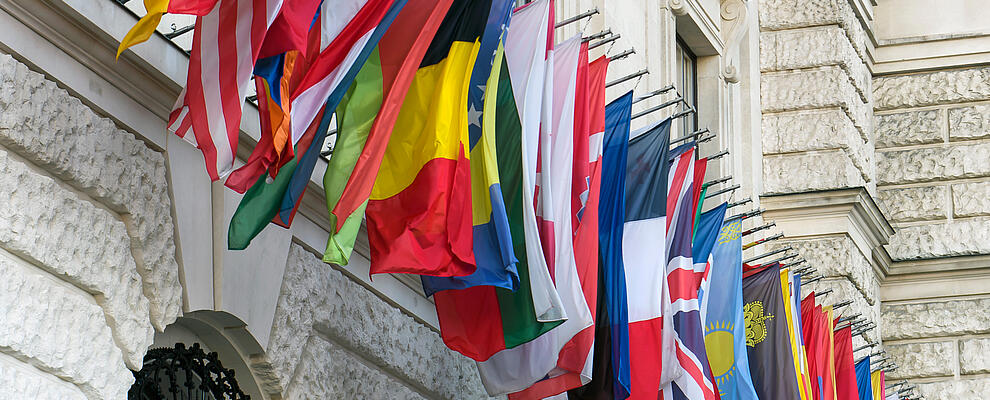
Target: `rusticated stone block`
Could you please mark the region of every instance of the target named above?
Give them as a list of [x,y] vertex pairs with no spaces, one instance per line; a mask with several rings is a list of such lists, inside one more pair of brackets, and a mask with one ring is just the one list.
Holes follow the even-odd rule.
[[914,111],[877,115],[875,119],[876,148],[882,148],[917,144],[938,143],[943,141],[940,124],[941,118],[941,110],[927,110],[923,111]]
[[150,303],[151,318],[155,327],[162,330],[180,314],[182,301],[177,262],[164,156],[150,148],[132,134],[116,127],[112,120],[101,117],[75,97],[8,55],[0,54],[0,143],[74,187],[126,217],[132,250],[140,256],[135,260],[143,282],[143,290]]
[[46,374],[29,365],[13,360],[7,361],[0,358],[0,398],[7,399],[48,399],[71,400],[87,400],[86,396],[76,387],[70,383]]
[[950,140],[975,139],[990,137],[990,105],[978,105],[966,107],[956,108],[949,109],[949,134]]
[[[296,244],[292,244],[290,250],[268,349],[269,359],[283,382],[300,377],[292,378],[309,337],[319,335],[355,353],[416,389],[418,393],[430,398],[486,398],[474,364],[468,359],[447,349],[438,334],[324,263],[316,256]],[[297,388],[298,393],[308,393],[303,389]]]
[[761,72],[793,70],[835,65],[841,67],[848,75],[862,101],[868,103],[871,90],[872,78],[867,67],[859,57],[849,40],[844,30],[839,25],[829,25],[779,31],[762,32],[760,36],[761,52],[770,53],[765,56],[761,53]]
[[872,110],[859,96],[850,80],[846,71],[837,66],[827,66],[809,70],[767,73],[761,74],[761,105],[764,113],[829,108],[840,108],[844,110],[857,128],[865,141],[869,139],[867,132],[872,131]]
[[897,233],[891,237],[887,248],[890,255],[895,261],[915,259],[923,259],[969,255],[990,254],[990,220],[982,219],[967,219],[950,222],[897,228]]
[[[796,193],[810,191],[842,188],[861,187],[866,185],[860,170],[856,168],[849,156],[841,150],[831,150],[806,153],[769,156],[765,156],[763,160],[764,194]],[[802,174],[794,174],[793,171],[802,171]]]
[[149,319],[149,304],[142,292],[142,283],[129,248],[129,240],[124,223],[106,210],[79,198],[71,190],[62,187],[50,178],[35,172],[22,163],[11,159],[8,153],[0,148],[0,198],[4,199],[0,205],[0,246],[32,261],[86,291],[100,295],[98,302],[103,308],[115,339],[122,349],[129,367],[139,369],[145,352],[152,343],[154,332]]
[[369,366],[356,354],[350,352],[341,347],[318,336],[311,336],[305,346],[296,375],[296,381],[289,383],[285,396],[286,400],[299,399],[332,399],[355,398],[378,399],[425,399],[397,379]]
[[[860,252],[858,248],[851,238],[845,235],[823,238],[788,240],[780,240],[772,243],[767,249],[776,249],[790,246],[813,266],[817,269],[818,273],[828,278],[846,278],[854,287],[854,292],[859,291],[857,295],[866,299],[869,305],[875,305],[879,299],[878,292],[879,288],[874,286],[875,279],[873,270],[868,260]],[[835,298],[846,298],[842,295]]]
[[968,178],[990,176],[990,144],[977,144],[944,147],[878,152],[877,156],[878,166],[878,178],[880,184],[892,184],[937,181],[948,179]]
[[953,380],[923,383],[917,383],[918,391],[924,400],[985,400],[990,392],[990,378],[980,377],[980,378]]
[[990,215],[990,182],[971,182],[971,183],[952,184],[953,214],[957,217],[982,216]]
[[893,340],[938,337],[948,337],[972,334],[983,334],[990,333],[990,313],[985,312],[990,308],[990,299],[976,299],[972,300],[939,301],[923,303],[901,304],[885,304],[881,306],[884,330],[884,340]]
[[943,186],[933,186],[929,187],[920,187],[879,190],[879,202],[883,208],[886,216],[893,222],[898,222],[945,219],[947,213],[945,208],[948,202],[948,188]]
[[817,110],[764,114],[762,118],[762,138],[764,154],[773,154],[802,152],[818,150],[841,149],[850,157],[854,164],[862,173],[864,180],[873,181],[876,175],[873,149],[861,136],[846,113],[837,108],[823,110]]
[[837,0],[770,0],[759,2],[759,22],[762,31],[767,31],[789,29],[837,24],[843,28],[861,60],[866,60],[866,33],[848,2]]
[[885,110],[942,104],[986,100],[990,99],[990,67],[983,67],[970,69],[934,72],[876,78],[873,83],[874,97],[874,107],[878,110]]
[[964,374],[969,374],[986,373],[990,372],[990,338],[979,338],[977,339],[966,339],[960,340],[959,354],[960,364],[960,372]]
[[887,352],[900,368],[889,373],[889,379],[902,379],[947,376],[953,376],[955,368],[954,362],[955,358],[956,346],[955,341],[940,341],[936,342],[929,342],[902,344],[888,344],[884,346]]
[[0,350],[22,360],[27,360],[40,369],[76,385],[91,399],[123,399],[133,380],[132,373],[127,369],[104,318],[104,311],[90,300],[88,294],[69,289],[38,273],[28,272],[31,266],[21,264],[8,255],[0,253],[0,305]]

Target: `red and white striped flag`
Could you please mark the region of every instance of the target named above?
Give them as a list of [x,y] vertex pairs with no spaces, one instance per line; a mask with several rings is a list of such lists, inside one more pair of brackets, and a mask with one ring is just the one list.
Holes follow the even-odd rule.
[[217,180],[231,172],[236,153],[241,116],[253,69],[268,29],[281,9],[283,0],[220,0],[209,13],[196,19],[186,84],[169,116],[169,130],[191,143],[201,150],[204,156],[208,173],[212,180]]

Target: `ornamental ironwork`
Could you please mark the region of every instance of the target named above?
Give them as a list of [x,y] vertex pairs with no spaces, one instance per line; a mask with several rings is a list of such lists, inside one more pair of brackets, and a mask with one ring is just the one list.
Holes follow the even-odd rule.
[[178,343],[172,348],[165,347],[152,349],[145,355],[142,370],[134,372],[135,382],[128,392],[128,400],[246,400],[251,398],[240,390],[236,380],[234,371],[223,367],[216,352],[205,353],[197,342],[188,348],[182,343]]

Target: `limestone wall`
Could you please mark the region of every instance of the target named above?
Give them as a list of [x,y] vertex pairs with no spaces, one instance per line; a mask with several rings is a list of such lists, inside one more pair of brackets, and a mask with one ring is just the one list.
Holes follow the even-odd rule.
[[[990,96],[990,68],[984,67],[874,78],[879,196],[881,205],[897,229],[888,246],[891,257],[906,264],[943,263],[947,266],[964,263],[974,270],[987,269],[990,264],[975,257],[990,254]],[[918,381],[920,391],[932,398],[984,399],[990,387],[990,322],[990,299],[986,298],[985,293],[952,298],[901,298],[883,305],[884,342],[902,368],[891,374],[892,378]],[[951,267],[927,275],[951,273]],[[891,273],[899,272],[896,263]],[[915,280],[924,280],[924,273]]]
[[154,327],[165,327],[181,313],[181,297],[164,157],[131,134],[117,128],[112,121],[97,114],[62,88],[6,54],[0,54],[0,199],[0,317],[0,398],[65,398],[122,399],[134,378],[128,368],[139,368],[147,348],[152,344]]

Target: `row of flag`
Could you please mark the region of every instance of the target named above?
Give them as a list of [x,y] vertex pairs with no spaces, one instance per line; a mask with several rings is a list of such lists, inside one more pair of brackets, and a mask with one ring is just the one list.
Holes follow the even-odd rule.
[[[331,229],[323,261],[346,266],[363,218],[367,221],[372,273],[420,274],[425,294],[433,296],[445,345],[475,361],[488,394],[523,399],[565,395],[578,399],[634,398],[693,399],[885,399],[883,371],[871,371],[869,357],[854,365],[850,327],[836,330],[834,309],[816,304],[814,292],[801,297],[801,274],[782,264],[743,265],[741,218],[726,219],[726,203],[702,213],[707,159],[699,156],[695,141],[670,149],[671,118],[631,131],[632,91],[606,105],[605,84],[609,58],[592,59],[580,35],[557,42],[554,33],[553,0],[540,0],[513,10],[513,0],[145,0],[148,12],[122,41],[118,53],[149,38],[164,12],[197,15],[187,83],[169,118],[169,129],[202,150],[209,176],[244,195],[229,226],[228,246],[243,250],[268,223],[290,226],[332,123],[337,135],[323,180]],[[258,96],[262,138],[244,165],[235,165],[242,101],[253,78]]]

